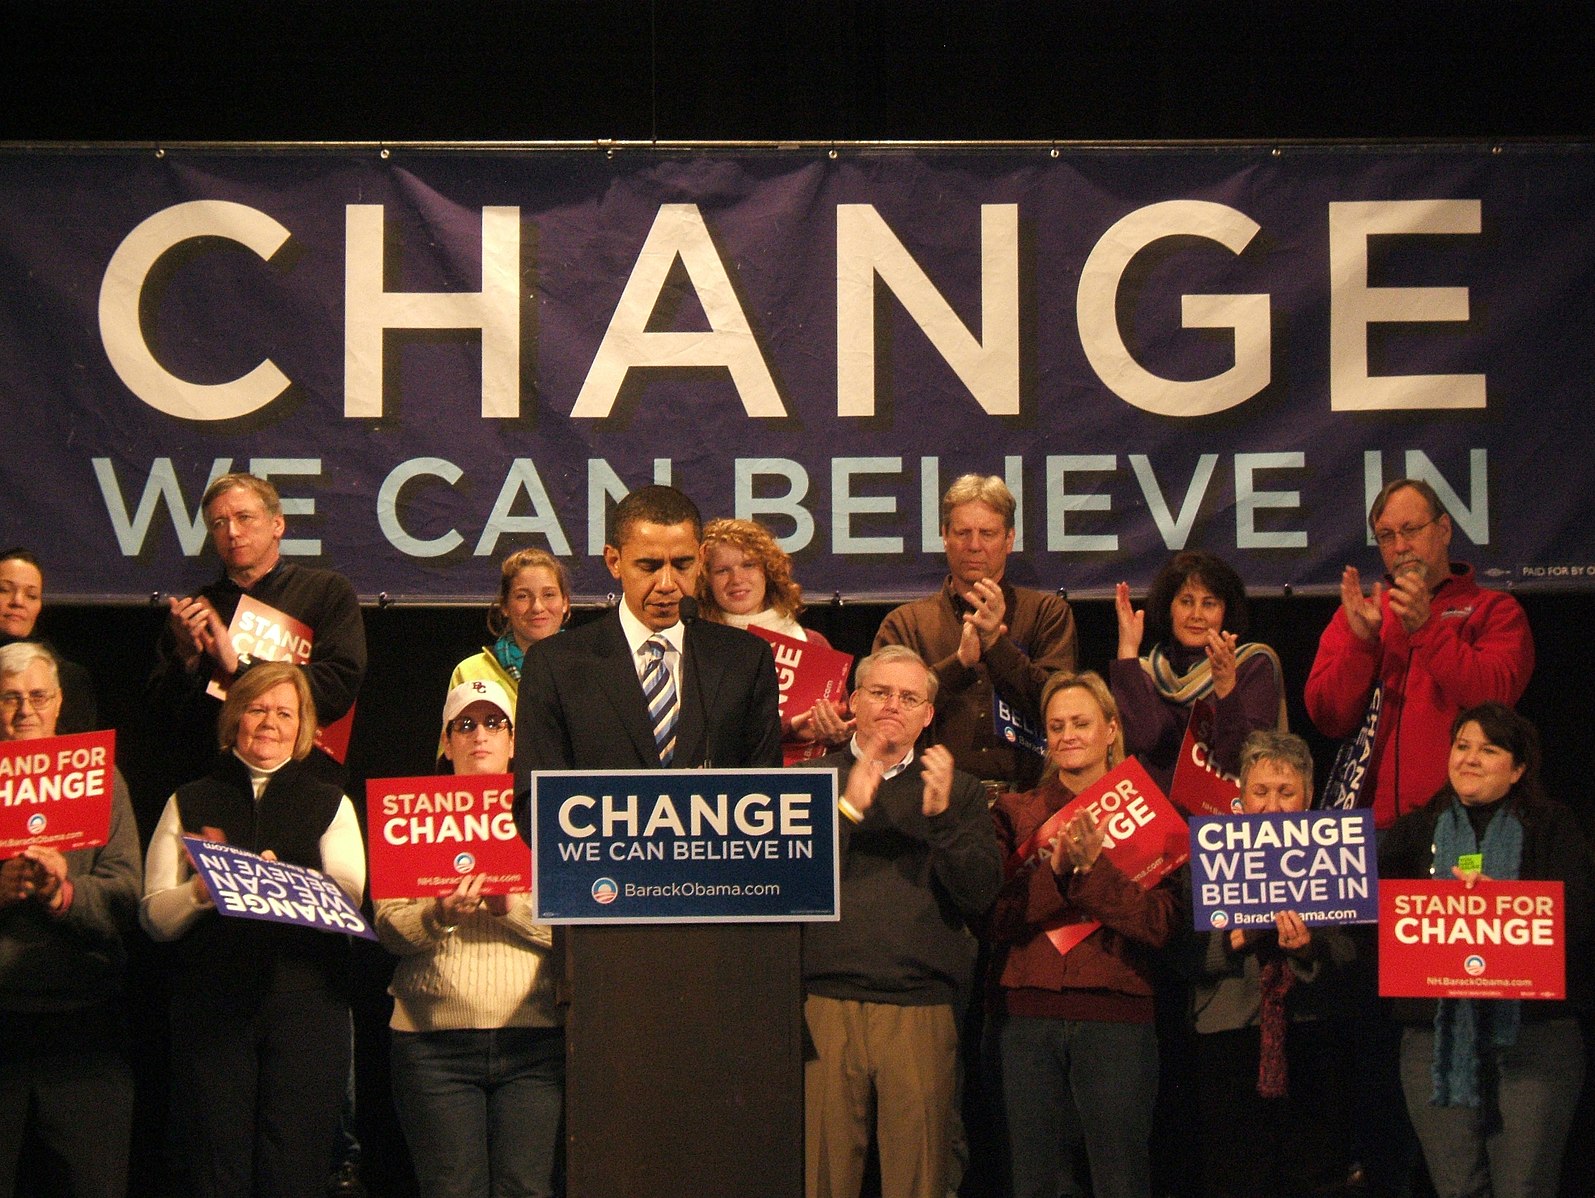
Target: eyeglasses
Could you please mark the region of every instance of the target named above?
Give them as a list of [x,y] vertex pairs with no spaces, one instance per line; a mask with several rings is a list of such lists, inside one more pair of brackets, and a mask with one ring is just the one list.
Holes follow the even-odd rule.
[[1408,543],[1413,542],[1421,532],[1435,523],[1439,518],[1438,516],[1419,524],[1408,525],[1395,529],[1387,529],[1375,532],[1374,539],[1378,546],[1385,549],[1393,546],[1398,538]]
[[475,732],[479,724],[492,733],[511,728],[511,719],[501,714],[490,714],[479,720],[474,717],[462,716],[453,721],[451,727],[453,732],[462,735],[469,735]]
[[27,692],[12,691],[0,693],[0,711],[15,712],[26,702],[35,712],[42,711],[60,695],[59,691],[34,690]]
[[878,703],[883,704],[895,699],[903,712],[912,712],[928,701],[926,697],[917,693],[893,690],[885,687],[874,686],[860,688],[862,692]]

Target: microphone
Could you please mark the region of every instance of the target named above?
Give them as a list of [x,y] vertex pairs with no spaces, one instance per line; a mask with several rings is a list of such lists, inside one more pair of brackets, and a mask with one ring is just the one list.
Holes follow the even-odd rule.
[[[707,702],[702,689],[701,673],[694,664],[692,669],[693,679],[692,693],[700,714],[700,722],[704,738],[705,753],[699,768],[712,768],[712,763],[708,755],[711,735]],[[700,606],[697,600],[689,595],[685,595],[679,600],[678,607],[679,618],[684,625],[689,627],[699,620]],[[683,676],[688,668],[686,659],[683,653]]]

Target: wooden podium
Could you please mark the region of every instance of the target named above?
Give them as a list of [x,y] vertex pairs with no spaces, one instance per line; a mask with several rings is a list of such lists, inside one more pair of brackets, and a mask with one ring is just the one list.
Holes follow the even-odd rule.
[[569,927],[565,932],[570,1003],[567,1026],[568,1198],[802,1198],[804,1106],[800,925],[793,923],[707,923]]

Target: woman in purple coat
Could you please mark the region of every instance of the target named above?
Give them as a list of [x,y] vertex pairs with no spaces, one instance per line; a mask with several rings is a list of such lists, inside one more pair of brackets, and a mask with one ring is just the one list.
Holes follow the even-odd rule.
[[1216,711],[1210,746],[1214,764],[1225,774],[1238,775],[1241,745],[1254,730],[1286,730],[1282,669],[1276,653],[1265,644],[1241,642],[1248,628],[1245,589],[1234,569],[1212,553],[1192,551],[1177,554],[1157,573],[1142,610],[1132,609],[1128,584],[1118,583],[1115,600],[1119,636],[1117,658],[1110,666],[1110,684],[1123,718],[1126,750],[1137,756],[1163,788],[1168,790],[1193,707],[1201,700],[1211,700]]

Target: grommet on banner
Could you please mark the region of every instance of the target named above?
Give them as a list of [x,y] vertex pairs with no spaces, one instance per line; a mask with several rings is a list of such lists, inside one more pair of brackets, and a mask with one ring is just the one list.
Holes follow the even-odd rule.
[[833,592],[831,602],[832,606],[840,608],[846,603],[841,592],[838,590]]
[[384,610],[394,602],[386,590],[378,593],[376,597],[378,608]]
[[385,147],[379,150],[379,158],[385,160],[390,159],[390,150]]

